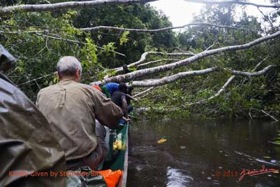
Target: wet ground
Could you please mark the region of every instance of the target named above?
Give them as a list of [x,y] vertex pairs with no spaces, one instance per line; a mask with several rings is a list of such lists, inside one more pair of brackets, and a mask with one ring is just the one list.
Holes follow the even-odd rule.
[[[276,172],[280,170],[280,146],[269,143],[275,139],[280,128],[279,123],[272,123],[272,121],[241,121],[219,120],[209,120],[205,121],[195,120],[188,121],[175,119],[159,119],[161,120],[150,121],[144,120],[132,123],[130,131],[130,150],[129,154],[128,187],[160,187],[164,186],[173,187],[189,186],[191,187],[218,186],[233,187],[237,186],[272,187],[280,187],[280,174]],[[156,142],[162,138],[166,138],[166,142],[159,144]]]

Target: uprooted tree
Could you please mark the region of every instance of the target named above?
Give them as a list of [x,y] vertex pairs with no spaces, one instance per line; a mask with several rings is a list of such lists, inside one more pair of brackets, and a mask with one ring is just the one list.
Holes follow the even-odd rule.
[[[150,1],[124,0],[119,1],[113,0],[83,1],[65,2],[54,0],[46,4],[29,0],[20,1],[26,3],[18,5],[16,0],[0,2],[1,6],[0,42],[19,58],[18,67],[8,75],[34,100],[39,89],[57,81],[54,67],[59,57],[63,55],[75,55],[81,60],[84,70],[84,82],[88,83],[96,81],[108,82],[113,81],[124,81],[134,88],[134,95],[142,100],[137,104],[155,112],[173,112],[186,116],[196,113],[200,115],[218,117],[222,116],[231,117],[248,117],[252,118],[265,116],[277,121],[280,107],[279,62],[279,4],[260,5],[238,1],[227,2],[205,1],[199,1],[207,6],[192,23],[174,28],[163,13],[159,13],[146,3]],[[257,7],[262,15],[262,23],[255,17],[248,15],[246,10],[235,12],[248,5]],[[122,67],[125,63],[131,72],[124,73]],[[269,14],[264,13],[264,8],[272,8]],[[182,28],[183,32],[176,33],[171,30]]]

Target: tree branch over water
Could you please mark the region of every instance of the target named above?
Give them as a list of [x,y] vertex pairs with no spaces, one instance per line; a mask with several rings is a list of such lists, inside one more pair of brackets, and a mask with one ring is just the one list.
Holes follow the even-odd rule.
[[214,97],[216,97],[221,94],[220,93],[224,91],[225,87],[233,80],[235,76],[250,76],[248,77],[256,76],[260,76],[267,72],[275,66],[270,65],[261,70],[256,72],[246,72],[234,70],[230,70],[225,68],[221,68],[223,69],[216,67],[208,68],[206,69],[193,71],[181,72],[171,76],[167,76],[159,79],[154,79],[139,81],[132,81],[131,84],[132,86],[137,87],[145,87],[158,86],[170,83],[180,79],[184,78],[188,76],[195,76],[207,74],[220,70],[226,70],[224,71],[229,72],[233,75],[221,89]]
[[161,28],[155,29],[143,29],[131,28],[127,28],[111,26],[101,26],[82,28],[77,28],[83,31],[87,31],[104,30],[113,30],[122,31],[139,32],[150,32],[148,33],[155,32],[159,32],[169,30],[179,29],[182,28],[194,26],[205,26],[222,28],[235,29],[248,30],[250,29],[245,29],[237,27],[230,26],[224,25],[220,25],[208,23],[202,23],[204,22],[199,23],[194,23],[186,24],[181,26],[177,26],[171,27],[173,26]]
[[244,50],[264,42],[271,40],[280,36],[280,31],[279,31],[267,36],[264,36],[250,42],[240,45],[228,46],[215,49],[207,50],[185,59],[172,63],[156,67],[149,68],[140,70],[122,75],[119,75],[107,78],[104,79],[104,82],[117,82],[128,81],[138,77],[141,77],[145,75],[150,75],[155,73],[162,72],[175,69],[176,68],[188,65],[206,57],[215,55],[219,53],[230,51],[233,51]]
[[[188,106],[194,105],[197,104],[203,104],[210,101],[211,100],[221,95],[226,89],[233,81],[235,79],[236,75],[247,76],[259,76],[264,74],[274,66],[268,65],[270,66],[268,66],[261,70],[256,72],[244,72],[234,70],[230,70],[230,71],[233,75],[229,78],[221,88],[220,90],[210,97],[209,98],[198,101],[191,103],[185,104]],[[262,60],[262,61],[257,64],[253,70],[254,71],[269,57],[267,55],[267,57]],[[251,116],[250,113],[249,116]]]
[[185,77],[187,76],[191,76],[207,74],[216,71],[218,68],[213,67],[215,68],[209,68],[202,70],[193,71],[181,72],[171,76],[167,76],[160,79],[145,80],[141,81],[134,81],[130,84],[134,87],[145,87],[158,86],[170,83]]
[[[149,51],[151,52],[146,52],[142,54],[139,60],[135,62],[128,65],[128,67],[137,67],[146,60],[147,56],[150,55],[154,55],[171,56],[194,56],[195,54],[191,52],[179,53],[171,53],[159,52]],[[117,67],[119,68],[112,69],[116,72],[120,72],[122,71],[122,67]]]
[[[37,12],[50,11],[54,11],[63,9],[78,8],[85,8],[90,6],[94,6],[104,4],[117,4],[138,3],[146,3],[156,1],[158,0],[96,0],[94,1],[70,1],[57,3],[41,4],[26,4],[11,6],[0,8],[0,15],[8,15],[12,14],[16,12]],[[233,1],[219,1],[211,0],[213,1],[203,0],[186,0],[184,1],[196,3],[213,4],[231,4],[250,5],[265,8],[280,8],[280,4],[268,5],[264,5],[247,2]]]
[[76,8],[86,8],[90,6],[94,6],[102,4],[118,4],[137,3],[145,3],[154,1],[156,0],[97,0],[93,1],[71,1],[58,3],[48,4],[28,4],[18,5],[0,8],[0,15],[7,15],[12,14],[16,12],[23,12],[21,11],[28,12],[37,12],[50,11],[54,11],[63,9]]
[[202,104],[207,102],[221,95],[221,92],[222,94],[234,79],[236,76],[234,75],[232,75],[221,88],[221,89],[212,96],[207,99],[202,99],[204,100],[197,101],[193,103],[188,103],[185,105],[189,106],[197,104]]

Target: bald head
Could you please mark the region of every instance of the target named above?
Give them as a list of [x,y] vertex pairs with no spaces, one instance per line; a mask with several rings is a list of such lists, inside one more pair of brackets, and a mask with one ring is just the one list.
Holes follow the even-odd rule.
[[[61,58],[60,58],[57,64],[57,68],[58,74],[60,79],[62,79],[66,77],[76,78],[80,78],[82,72],[82,68],[81,64],[78,60],[78,59],[72,56],[65,56]],[[75,77],[78,76],[80,77]]]

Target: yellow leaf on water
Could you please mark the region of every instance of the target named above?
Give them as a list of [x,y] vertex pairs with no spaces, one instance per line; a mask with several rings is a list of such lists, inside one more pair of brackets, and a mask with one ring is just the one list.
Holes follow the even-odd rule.
[[163,138],[162,138],[156,142],[159,144],[163,143],[167,141],[167,139]]

